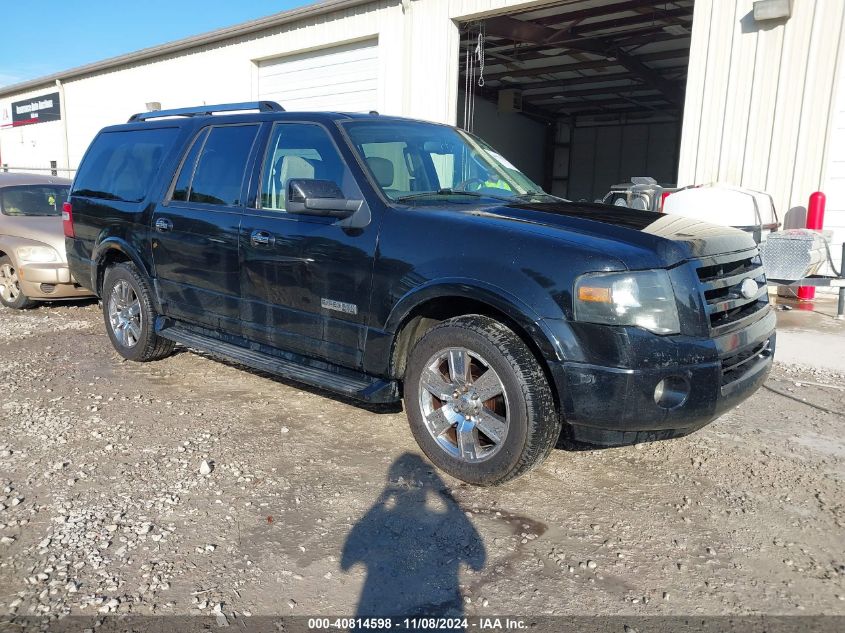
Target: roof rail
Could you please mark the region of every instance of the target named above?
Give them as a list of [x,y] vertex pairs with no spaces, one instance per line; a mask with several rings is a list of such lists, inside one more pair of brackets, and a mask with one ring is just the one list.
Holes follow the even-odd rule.
[[257,110],[261,112],[285,112],[284,107],[273,101],[257,101],[253,102],[248,102],[202,106],[174,109],[153,111],[133,114],[129,119],[129,122],[142,121],[157,118],[173,116],[187,116],[185,117],[208,115],[219,112],[228,112],[248,110]]

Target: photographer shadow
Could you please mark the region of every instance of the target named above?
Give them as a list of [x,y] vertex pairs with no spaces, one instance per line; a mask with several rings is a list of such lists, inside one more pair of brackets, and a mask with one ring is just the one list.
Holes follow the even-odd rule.
[[459,570],[464,564],[479,572],[484,566],[487,553],[479,535],[442,480],[420,456],[407,452],[395,461],[389,471],[387,485],[376,502],[351,530],[343,548],[341,566],[344,571],[360,563],[366,567],[366,579],[356,611],[357,617],[463,617],[463,598],[459,584]]

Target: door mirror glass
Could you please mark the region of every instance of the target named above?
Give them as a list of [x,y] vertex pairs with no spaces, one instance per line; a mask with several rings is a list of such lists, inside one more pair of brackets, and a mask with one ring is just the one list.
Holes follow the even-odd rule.
[[347,199],[338,184],[330,180],[310,179],[292,179],[287,182],[286,201],[286,208],[289,213],[340,218],[346,218],[350,216],[362,206],[362,199]]

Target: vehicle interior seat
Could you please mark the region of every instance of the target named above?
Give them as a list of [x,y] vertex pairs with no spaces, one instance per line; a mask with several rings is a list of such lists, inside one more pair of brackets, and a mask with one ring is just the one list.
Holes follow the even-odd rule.
[[389,196],[399,192],[391,188],[394,183],[395,178],[394,171],[394,165],[390,160],[382,157],[373,156],[365,158],[378,184]]

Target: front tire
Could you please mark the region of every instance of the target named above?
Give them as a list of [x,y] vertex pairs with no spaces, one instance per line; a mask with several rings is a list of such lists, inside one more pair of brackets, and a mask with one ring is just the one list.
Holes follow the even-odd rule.
[[157,316],[152,299],[152,294],[149,284],[134,264],[123,262],[110,267],[106,272],[103,284],[102,304],[107,333],[114,347],[120,355],[129,360],[145,362],[163,359],[172,353],[175,343],[157,335],[154,330],[154,324]]
[[434,464],[452,476],[469,483],[486,486],[500,484],[526,473],[545,459],[557,441],[561,426],[548,382],[538,360],[518,335],[504,325],[490,318],[478,315],[470,315],[447,320],[425,334],[410,353],[404,381],[405,405],[413,435],[424,452]]
[[0,303],[9,309],[24,310],[34,307],[37,303],[26,297],[20,287],[18,273],[9,257],[4,255],[0,259]]

